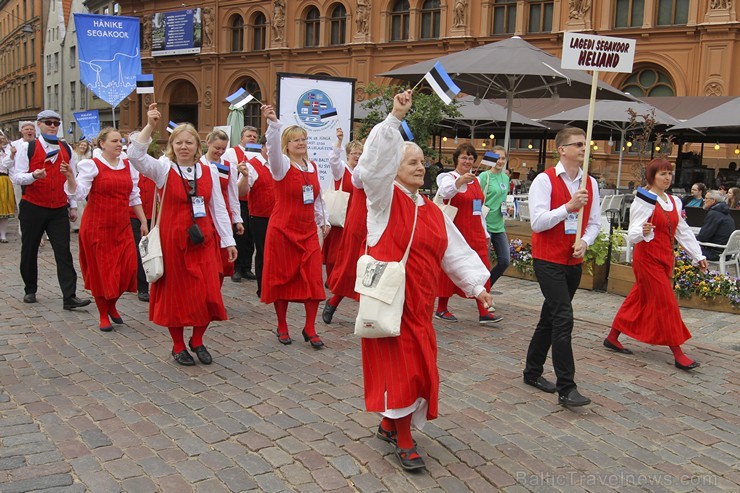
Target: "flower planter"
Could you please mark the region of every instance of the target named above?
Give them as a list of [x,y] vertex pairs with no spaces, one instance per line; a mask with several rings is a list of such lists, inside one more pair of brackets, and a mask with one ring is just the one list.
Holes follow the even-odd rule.
[[610,266],[609,276],[607,288],[607,292],[624,296],[627,296],[635,281],[634,274],[630,265],[612,263]]
[[606,265],[598,265],[592,264],[592,274],[589,274],[588,269],[589,271],[588,265],[584,262],[582,276],[579,285],[580,289],[596,290],[603,289],[606,283]]
[[524,273],[512,266],[509,266],[503,274],[507,276],[526,280],[535,281],[537,280],[534,273]]

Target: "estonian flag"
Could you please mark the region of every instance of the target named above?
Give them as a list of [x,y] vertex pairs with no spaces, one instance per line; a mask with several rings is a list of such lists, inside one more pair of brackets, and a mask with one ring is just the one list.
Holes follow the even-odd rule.
[[54,161],[59,152],[59,149],[55,149],[48,151],[46,154],[45,160],[50,161]]
[[261,152],[262,146],[261,144],[253,143],[248,143],[244,145],[244,148],[246,152],[259,153]]
[[236,109],[240,108],[244,106],[251,101],[255,97],[250,94],[243,88],[239,88],[236,92],[225,98],[231,105],[232,109]]
[[323,121],[327,121],[339,119],[338,118],[337,108],[328,108],[327,109],[323,109],[319,110],[319,115],[321,120]]
[[425,75],[424,79],[428,82],[435,92],[446,104],[450,104],[455,96],[456,97],[460,90],[452,80],[442,66],[440,62],[436,62],[432,69]]
[[406,120],[402,120],[400,130],[403,140],[406,141],[413,141],[414,139],[413,133],[412,133]]
[[140,74],[136,76],[136,92],[139,94],[154,93],[154,85],[153,74]]
[[652,206],[656,205],[657,199],[657,195],[641,187],[638,187],[636,195],[636,198],[639,199]]
[[228,179],[230,172],[230,166],[224,163],[216,162],[211,161],[211,165],[212,163],[217,169],[220,177],[223,178]]
[[489,151],[485,153],[481,162],[481,165],[484,166],[494,167],[499,159],[500,155],[496,153]]
[[174,130],[178,125],[178,124],[172,121],[169,121],[168,125],[167,130],[171,134]]

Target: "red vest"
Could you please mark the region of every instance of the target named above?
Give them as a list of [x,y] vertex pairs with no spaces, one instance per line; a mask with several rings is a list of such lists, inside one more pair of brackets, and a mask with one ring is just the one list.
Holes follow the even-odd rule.
[[[575,234],[565,234],[565,221],[561,221],[549,230],[537,233],[532,232],[532,254],[533,258],[564,265],[576,265],[582,263],[583,258],[573,258],[573,245],[575,241]],[[552,188],[550,210],[554,210],[571,200],[571,194],[562,178],[557,176],[554,167],[548,169],[544,172],[550,180]],[[590,176],[584,175],[589,198],[581,213],[584,214],[583,220],[582,231],[586,229],[593,199],[593,191]]]
[[[154,181],[141,174],[139,176],[138,185],[140,192],[141,203],[145,217],[150,220],[152,219],[151,215],[152,213],[153,203],[156,185]],[[131,208],[130,217],[135,218],[137,217]]]
[[270,217],[272,213],[275,203],[274,188],[274,181],[271,173],[267,166],[263,164],[256,156],[248,161],[255,170],[259,178],[254,183],[248,194],[249,210],[251,216],[264,217]]
[[65,145],[60,141],[58,158],[54,162],[46,161],[46,152],[41,142],[37,139],[34,149],[34,153],[29,162],[29,174],[38,169],[46,168],[47,177],[37,180],[30,184],[25,186],[22,198],[27,201],[37,206],[49,208],[59,208],[67,206],[69,203],[68,198],[63,188],[66,178],[60,171],[60,164],[63,162],[70,163],[70,155]]

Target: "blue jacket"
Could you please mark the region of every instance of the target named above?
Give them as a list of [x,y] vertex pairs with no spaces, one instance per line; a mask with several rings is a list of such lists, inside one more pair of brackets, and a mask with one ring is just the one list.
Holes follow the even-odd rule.
[[[729,214],[729,205],[725,202],[719,202],[709,208],[703,224],[697,236],[698,241],[718,244],[723,245],[727,244],[729,238],[735,229],[735,223],[733,219]],[[719,253],[723,250],[712,249]]]

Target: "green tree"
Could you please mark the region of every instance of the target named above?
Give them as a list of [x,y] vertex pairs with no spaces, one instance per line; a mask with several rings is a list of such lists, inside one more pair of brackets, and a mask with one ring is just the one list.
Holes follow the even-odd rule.
[[[413,95],[413,106],[405,118],[414,136],[414,140],[423,150],[425,157],[432,159],[440,159],[439,153],[430,146],[432,136],[438,133],[439,123],[445,119],[460,116],[456,101],[447,106],[435,93],[429,94],[415,91]],[[377,85],[371,82],[366,88],[367,100],[361,104],[368,112],[367,117],[363,120],[358,133],[358,138],[364,139],[375,125],[384,120],[393,107],[393,97],[405,88],[397,85],[385,86]]]

